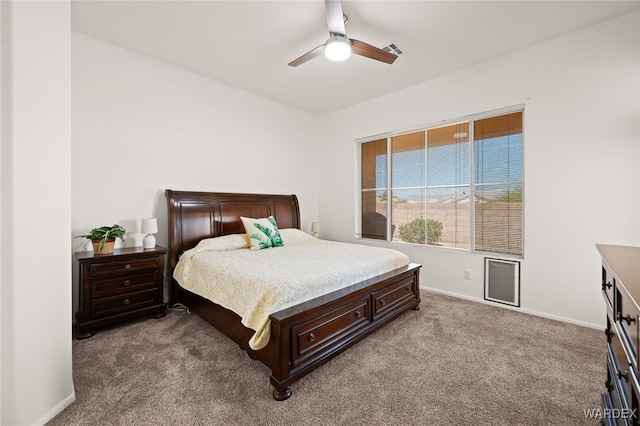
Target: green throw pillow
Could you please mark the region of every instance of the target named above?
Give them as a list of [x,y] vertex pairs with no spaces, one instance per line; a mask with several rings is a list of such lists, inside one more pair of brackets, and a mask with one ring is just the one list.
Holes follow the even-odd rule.
[[250,250],[258,250],[266,248],[282,246],[283,244],[282,238],[275,220],[272,215],[271,217],[258,219],[243,217],[241,217],[245,230],[250,241]]

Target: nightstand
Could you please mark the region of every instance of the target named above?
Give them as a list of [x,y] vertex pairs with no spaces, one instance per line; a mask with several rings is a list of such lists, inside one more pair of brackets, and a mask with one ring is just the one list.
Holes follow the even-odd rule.
[[78,339],[90,338],[97,328],[149,315],[158,318],[165,315],[166,306],[163,302],[163,284],[164,258],[167,251],[165,247],[157,246],[151,250],[139,247],[115,249],[112,254],[95,255],[92,251],[74,253],[79,263],[79,309],[76,314]]

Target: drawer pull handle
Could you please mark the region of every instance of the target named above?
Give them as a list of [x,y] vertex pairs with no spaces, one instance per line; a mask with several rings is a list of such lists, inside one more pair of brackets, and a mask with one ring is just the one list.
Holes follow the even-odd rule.
[[123,284],[126,288],[127,287],[130,285],[130,280],[125,280]]
[[386,303],[387,302],[383,299],[380,299],[380,305],[384,306]]
[[312,342],[315,341],[315,336],[313,333],[309,334],[308,339],[308,340]]
[[405,288],[406,291],[410,291],[410,287],[407,285]]
[[611,282],[603,282],[602,286],[602,290],[606,290],[607,288],[611,288],[612,286]]
[[131,267],[131,265],[129,264],[125,264],[124,268],[125,270],[129,270]]
[[619,321],[626,321],[629,326],[631,323],[636,321],[635,318],[631,317],[631,316],[629,313],[625,316],[622,315],[622,313],[619,313]]
[[355,313],[355,316],[358,318],[360,318],[362,315],[360,311],[358,309]]
[[628,373],[626,369],[624,372],[621,372],[619,369],[617,373],[618,378],[625,378],[627,380]]
[[605,386],[607,390],[607,391],[611,392],[613,390],[613,386],[612,382],[611,382],[607,380],[607,381],[604,382]]
[[130,299],[125,299],[124,302],[125,305],[129,305],[130,303]]
[[609,329],[605,329],[605,334],[608,338],[609,339],[613,338],[614,335],[615,337],[615,332],[613,330]]

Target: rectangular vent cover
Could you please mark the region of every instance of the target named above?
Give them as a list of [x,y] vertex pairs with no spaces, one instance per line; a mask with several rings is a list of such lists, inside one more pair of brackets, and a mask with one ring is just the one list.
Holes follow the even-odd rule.
[[485,258],[485,287],[484,298],[487,300],[507,304],[520,307],[520,262],[516,261],[490,258]]
[[384,50],[394,54],[397,56],[398,56],[404,53],[396,44],[393,42],[382,48]]

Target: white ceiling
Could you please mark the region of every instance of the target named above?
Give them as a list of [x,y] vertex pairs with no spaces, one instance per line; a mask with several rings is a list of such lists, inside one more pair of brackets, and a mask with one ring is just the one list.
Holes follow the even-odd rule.
[[404,53],[391,65],[356,56],[340,63],[332,62],[321,56],[295,68],[286,65],[292,60],[326,41],[328,34],[323,0],[278,1],[98,1],[72,0],[72,29],[76,31],[313,114],[320,115],[368,100],[471,65],[640,9],[640,1],[375,1],[345,0],[342,8],[349,19],[347,35],[381,48],[393,41]]

